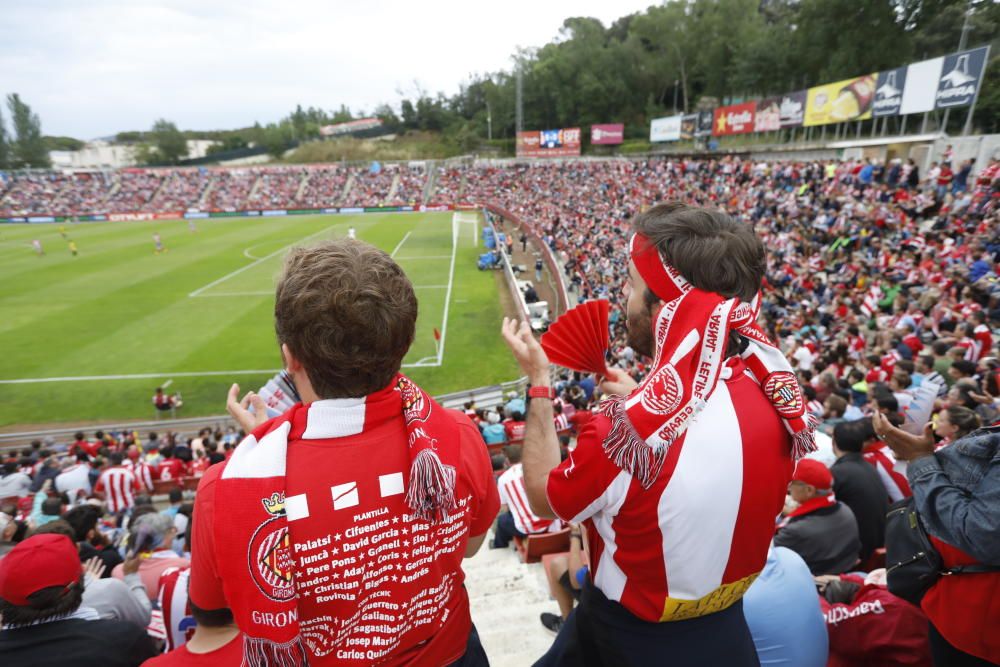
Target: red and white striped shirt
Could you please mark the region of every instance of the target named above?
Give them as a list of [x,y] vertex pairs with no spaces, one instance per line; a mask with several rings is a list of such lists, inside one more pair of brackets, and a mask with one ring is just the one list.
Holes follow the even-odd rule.
[[568,419],[566,415],[561,413],[554,415],[554,425],[557,432],[561,432],[569,429],[569,423]]
[[134,493],[140,491],[138,481],[131,471],[123,466],[114,466],[103,471],[100,475],[94,489],[95,492],[104,494],[109,512],[115,513],[127,510],[134,506]]
[[146,462],[140,460],[136,461],[128,460],[123,463],[124,467],[131,471],[136,478],[139,486],[138,490],[140,493],[144,491],[151,492],[153,489],[153,482],[151,468]]
[[704,409],[692,419],[686,432],[669,447],[660,475],[647,490],[609,459],[601,445],[612,424],[605,415],[597,415],[581,431],[575,451],[548,476],[547,495],[554,512],[565,521],[586,522],[595,586],[641,619],[652,622],[682,620],[720,611],[738,601],[764,566],[777,515],[781,511],[792,469],[790,436],[757,382],[748,374],[741,359],[730,359]]
[[561,522],[557,519],[544,519],[539,517],[531,511],[524,486],[522,465],[518,462],[509,468],[499,477],[497,482],[501,504],[506,505],[510,510],[517,530],[524,534],[541,533],[561,529]]
[[912,495],[908,482],[906,474],[907,465],[905,461],[897,461],[894,453],[883,441],[866,447],[862,457],[874,466],[886,489],[891,502],[896,502]]
[[196,623],[193,618],[188,595],[188,586],[190,571],[190,567],[173,567],[167,569],[160,575],[157,600],[162,613],[167,651],[173,650],[178,648],[189,640],[194,631]]

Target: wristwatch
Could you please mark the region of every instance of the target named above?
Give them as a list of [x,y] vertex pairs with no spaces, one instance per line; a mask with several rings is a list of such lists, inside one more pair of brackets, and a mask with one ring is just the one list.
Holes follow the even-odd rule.
[[533,386],[528,389],[527,396],[531,398],[541,398],[553,400],[557,397],[557,395],[553,387],[549,386]]

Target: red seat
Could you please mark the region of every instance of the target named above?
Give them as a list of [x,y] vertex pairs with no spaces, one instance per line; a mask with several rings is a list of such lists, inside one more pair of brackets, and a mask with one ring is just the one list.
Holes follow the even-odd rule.
[[567,527],[559,531],[551,533],[542,533],[529,535],[524,538],[514,537],[514,542],[523,563],[535,563],[540,561],[544,555],[565,552],[569,551],[569,542],[570,528]]

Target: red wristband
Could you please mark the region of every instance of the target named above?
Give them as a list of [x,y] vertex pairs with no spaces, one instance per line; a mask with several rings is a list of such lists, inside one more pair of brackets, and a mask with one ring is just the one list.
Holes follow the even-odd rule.
[[553,387],[549,386],[533,386],[528,389],[527,396],[531,398],[543,398],[551,400],[555,399],[557,395]]

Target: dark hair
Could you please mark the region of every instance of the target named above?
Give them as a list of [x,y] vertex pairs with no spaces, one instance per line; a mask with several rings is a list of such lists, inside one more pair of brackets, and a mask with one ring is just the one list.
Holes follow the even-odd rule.
[[27,626],[57,616],[69,614],[76,610],[82,602],[83,590],[83,576],[81,571],[80,579],[66,587],[60,586],[45,587],[27,596],[28,606],[13,605],[0,597],[0,615],[3,619],[4,624],[12,626]]
[[952,362],[951,366],[961,373],[970,376],[975,375],[976,371],[976,364],[970,361],[963,359]]
[[75,542],[75,532],[72,526],[64,519],[57,519],[38,526],[31,530],[27,537],[30,537],[41,534],[55,534],[64,535]]
[[864,445],[874,434],[870,418],[865,419],[840,423],[835,426],[833,433],[833,440],[837,448],[844,452],[851,452],[860,453]]
[[182,489],[178,487],[174,487],[169,490],[168,495],[169,502],[172,504],[181,502],[183,499],[183,493]]
[[85,435],[83,432],[77,431],[74,436],[76,440],[83,440],[85,439]]
[[520,462],[522,458],[522,445],[508,445],[503,448],[504,454],[511,464],[515,464]]
[[10,475],[17,472],[18,465],[16,461],[8,461],[3,464],[4,475]]
[[405,355],[413,341],[418,307],[412,284],[398,264],[386,253],[366,243],[349,239],[340,239],[309,248],[296,248],[288,256],[277,288],[274,314],[277,337],[302,364],[316,393],[323,399],[365,396],[386,387],[398,371]]
[[189,597],[188,602],[191,608],[192,615],[197,625],[207,627],[222,627],[230,625],[234,622],[233,615],[230,609],[226,608],[222,608],[213,610],[208,610],[198,607]]
[[119,452],[115,452],[109,455],[109,459],[110,463],[115,466],[121,465],[123,461],[123,455]]
[[634,230],[644,235],[656,246],[663,258],[696,287],[719,294],[728,298],[737,297],[748,302],[755,297],[760,288],[766,268],[766,254],[764,246],[751,227],[736,221],[723,211],[716,209],[692,207],[679,202],[669,202],[653,206],[633,219]]
[[898,412],[899,408],[898,401],[894,395],[890,394],[883,394],[881,393],[873,396],[873,399],[876,403],[879,409],[886,409],[893,413]]
[[830,404],[826,407],[838,417],[843,417],[847,409],[848,401],[843,397],[837,394],[832,394],[827,397],[825,402]]
[[75,542],[81,542],[86,540],[89,532],[96,529],[100,513],[98,509],[92,505],[83,504],[75,507],[69,510],[63,515],[63,519],[73,528],[74,534],[73,538]]
[[957,438],[959,438],[981,427],[981,421],[979,415],[969,408],[960,406],[950,406],[944,409],[948,414],[950,422],[956,426],[958,430]]

